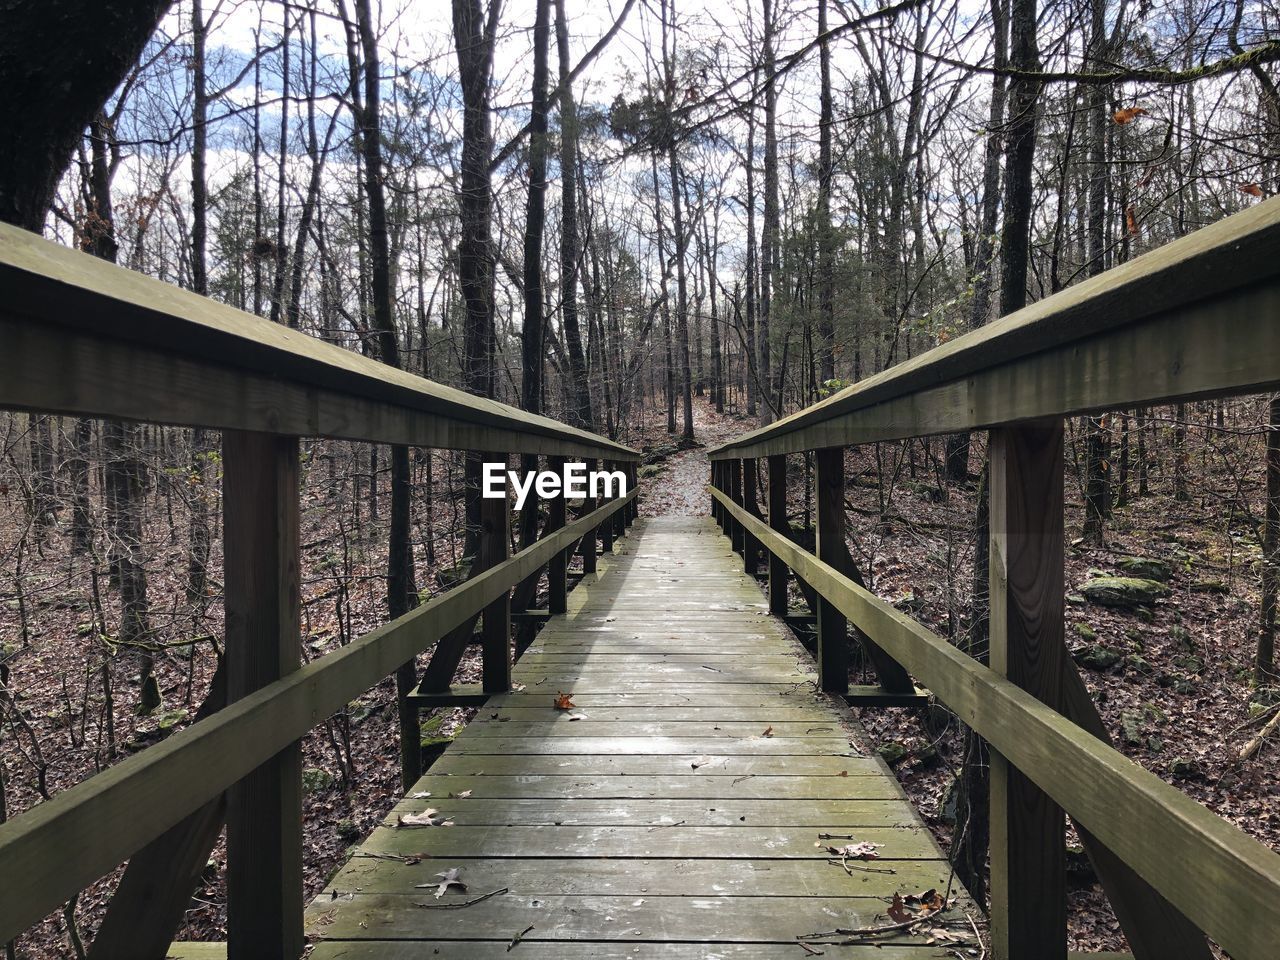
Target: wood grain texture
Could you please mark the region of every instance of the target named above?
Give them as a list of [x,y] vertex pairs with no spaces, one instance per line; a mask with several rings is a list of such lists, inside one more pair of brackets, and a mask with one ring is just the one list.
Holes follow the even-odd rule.
[[[301,665],[301,636],[298,438],[227,430],[222,436],[227,698],[233,704],[298,671]],[[303,900],[301,752],[295,739],[232,785],[227,790],[227,927],[229,960],[294,960],[304,947],[301,918]]]
[[[1045,703],[1056,708],[1066,654],[1063,638],[1063,422],[1059,421],[992,430],[989,444],[990,548],[990,669]],[[992,748],[990,759],[991,879],[990,883],[992,955],[997,960],[1016,960],[1023,957],[1066,960],[1065,818],[1061,809],[1036,784]]]

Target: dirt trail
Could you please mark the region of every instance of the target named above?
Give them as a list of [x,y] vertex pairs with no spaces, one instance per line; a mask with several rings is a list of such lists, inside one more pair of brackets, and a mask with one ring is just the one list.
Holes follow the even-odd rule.
[[751,428],[754,424],[745,417],[718,414],[706,401],[694,399],[694,434],[699,446],[677,452],[660,464],[660,471],[657,475],[643,479],[640,486],[641,513],[650,516],[702,516],[709,512],[707,486],[709,475],[709,461],[707,449]]

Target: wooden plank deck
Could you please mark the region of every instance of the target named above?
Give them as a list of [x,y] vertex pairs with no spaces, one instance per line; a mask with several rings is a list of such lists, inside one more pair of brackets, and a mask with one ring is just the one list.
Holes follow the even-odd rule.
[[[711,520],[699,517],[641,519],[599,570],[570,595],[569,614],[551,620],[515,668],[516,692],[493,698],[309,907],[306,920],[316,960],[429,957],[767,958],[810,955],[794,938],[816,931],[889,925],[886,909],[891,895],[950,889],[959,900],[945,929],[964,937],[973,908],[891,773],[868,749],[847,707],[815,692],[811,659],[767,609],[765,598]],[[813,946],[831,958],[907,960],[954,956],[974,941],[929,943],[926,936],[900,930]],[[823,848],[865,841],[880,844],[879,859],[841,867]],[[397,827],[399,817],[431,808],[451,820],[451,826]],[[468,889],[433,897],[437,873],[457,868]],[[552,703],[559,692],[571,693],[575,710],[557,711]]]

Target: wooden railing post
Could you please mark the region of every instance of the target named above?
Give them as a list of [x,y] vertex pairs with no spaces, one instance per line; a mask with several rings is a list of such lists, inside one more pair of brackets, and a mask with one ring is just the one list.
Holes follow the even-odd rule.
[[[625,509],[626,515],[626,526],[630,527],[633,522],[638,518],[638,508],[639,500],[637,491],[637,495]],[[629,489],[634,489],[638,488],[638,461],[630,461],[628,467]]]
[[[786,455],[772,455],[767,458],[768,470],[768,519],[770,528],[785,537],[789,535],[786,500]],[[768,591],[770,612],[777,616],[785,616],[788,610],[788,568],[780,557],[770,551],[768,555],[769,582]]]
[[[496,600],[484,608],[482,615],[482,681],[484,693],[508,692],[511,688],[512,642],[510,607],[511,591],[507,590]],[[510,506],[507,496],[497,498],[480,498],[480,529],[477,551],[477,562],[480,569],[488,569],[510,558]],[[508,457],[504,455],[498,459],[506,470]]]
[[[846,551],[845,536],[846,521],[844,506],[845,481],[843,448],[834,447],[815,450],[815,496],[817,511],[816,534],[816,554],[819,559],[840,568]],[[820,688],[826,692],[843,693],[848,691],[847,620],[829,601],[819,595],[817,614],[817,653]]]
[[[548,608],[551,615],[564,614],[567,610],[567,592],[566,575],[569,552],[567,549],[556,553],[549,562],[547,568],[548,584]],[[566,522],[566,500],[562,494],[551,498],[548,503],[548,518],[546,526],[546,535],[550,535],[564,527]],[[549,457],[549,468],[558,475],[562,475],[565,458],[561,456]]]
[[[990,431],[990,664],[992,669],[1052,707],[1059,701],[1065,661],[1063,638],[1064,606],[1063,428],[1061,419]],[[994,960],[1063,960],[1067,956],[1064,819],[1063,811],[1029,779],[991,749],[991,935]]]
[[[582,557],[584,575],[595,573],[597,569],[597,530],[593,527],[582,538],[579,549]],[[583,503],[584,516],[594,510],[596,506],[595,498],[591,496],[591,491],[589,485]],[[585,462],[588,475],[597,468],[597,460],[593,458],[587,458]]]
[[[742,497],[744,510],[754,515],[757,511],[757,492],[756,459],[741,459],[742,481]],[[743,564],[745,572],[754,577],[758,571],[758,561],[760,550],[760,542],[750,532],[744,529],[743,534]]]
[[[710,462],[710,487],[714,490],[721,490],[721,467],[722,461],[714,460]],[[714,521],[723,529],[723,510],[718,500],[711,494],[711,515]]]
[[[612,553],[614,534],[614,522],[612,517],[602,522],[599,526],[602,553]],[[612,462],[607,460],[601,460],[601,470],[606,472],[612,469]],[[610,497],[602,496],[597,500],[598,506],[604,506]]]
[[[726,462],[728,473],[729,488],[728,492],[733,502],[742,507],[743,502],[742,489],[742,460],[734,458]],[[744,547],[744,527],[731,517],[727,515],[728,531],[731,538],[732,548],[735,552],[742,552]]]
[[[223,432],[224,549],[227,682],[227,700],[233,702],[301,667],[298,438],[246,431]],[[227,955],[230,960],[293,960],[303,952],[303,912],[301,754],[296,741],[227,790]]]
[[[626,519],[629,508],[629,503],[620,509],[611,517],[614,538],[618,539],[625,535]],[[614,462],[614,469],[623,474],[625,491],[620,492],[620,497],[631,488],[629,477],[628,465],[621,462]]]

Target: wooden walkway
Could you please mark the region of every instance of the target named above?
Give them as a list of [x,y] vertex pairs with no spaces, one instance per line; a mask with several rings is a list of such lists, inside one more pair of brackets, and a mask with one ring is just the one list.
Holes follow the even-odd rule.
[[[568,615],[550,621],[515,668],[516,692],[493,698],[309,907],[306,921],[316,960],[429,957],[775,958],[823,951],[826,957],[907,960],[954,956],[974,941],[929,944],[927,935],[898,931],[856,938],[860,944],[799,946],[794,938],[811,932],[886,925],[889,898],[949,887],[959,902],[946,929],[963,938],[970,907],[940,852],[886,767],[869,751],[844,704],[815,694],[809,656],[768,612],[763,596],[710,518],[641,519],[593,577],[571,592]],[[879,859],[839,865],[824,848],[877,843]],[[400,817],[432,808],[449,826],[397,826]],[[433,897],[437,874],[455,869],[466,886]],[[572,694],[573,710],[557,710],[553,704],[558,692]]]

